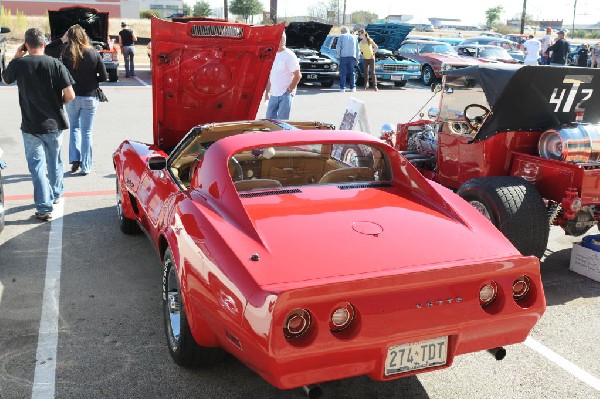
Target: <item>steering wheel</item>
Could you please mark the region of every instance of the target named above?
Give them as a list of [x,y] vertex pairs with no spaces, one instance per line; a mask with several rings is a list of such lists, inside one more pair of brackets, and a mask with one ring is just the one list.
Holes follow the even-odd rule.
[[[491,111],[486,107],[482,105],[478,104],[470,104],[465,107],[463,113],[465,120],[466,124],[468,125],[471,130],[476,131],[480,128],[482,123]],[[472,108],[478,108],[484,111],[483,115],[479,115],[472,118],[468,117],[468,111]]]
[[[239,162],[235,157],[231,157],[229,160],[229,168],[232,179],[234,182],[237,181],[243,180],[243,170]],[[233,172],[232,170],[233,167]]]

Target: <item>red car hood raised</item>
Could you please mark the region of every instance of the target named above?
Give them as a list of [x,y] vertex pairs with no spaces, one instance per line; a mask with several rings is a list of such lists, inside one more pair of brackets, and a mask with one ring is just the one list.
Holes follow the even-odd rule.
[[151,22],[152,48],[153,135],[154,144],[167,151],[176,145],[191,128],[202,123],[255,119],[284,27],[284,24],[273,26],[251,26],[243,24],[213,21],[192,21],[185,23],[169,22],[154,17]]
[[[322,187],[304,188],[302,194],[287,194],[243,199],[244,206],[265,246],[259,263],[249,262],[248,269],[260,286],[271,289],[286,289],[318,283],[346,281],[361,275],[366,278],[395,274],[400,269],[408,272],[509,258],[520,256],[514,247],[485,219],[457,197],[449,205],[461,207],[461,213],[469,213],[477,221],[475,225],[468,225],[444,211],[443,207],[417,194],[398,195],[404,188],[369,188],[341,190],[336,186]],[[454,197],[449,191],[441,188],[448,195]]]

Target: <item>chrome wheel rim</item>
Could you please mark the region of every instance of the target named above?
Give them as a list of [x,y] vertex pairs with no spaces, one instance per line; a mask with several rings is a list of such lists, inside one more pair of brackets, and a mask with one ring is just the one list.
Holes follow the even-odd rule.
[[168,313],[169,327],[174,342],[178,342],[180,337],[181,302],[179,286],[175,270],[172,266],[168,272],[166,285],[166,307],[165,311]]
[[472,206],[489,220],[492,221],[491,215],[488,210],[486,206],[482,203],[478,201],[469,201],[469,202]]
[[116,194],[117,208],[118,216],[119,220],[123,220],[123,208],[122,203],[121,192],[118,180],[116,182]]

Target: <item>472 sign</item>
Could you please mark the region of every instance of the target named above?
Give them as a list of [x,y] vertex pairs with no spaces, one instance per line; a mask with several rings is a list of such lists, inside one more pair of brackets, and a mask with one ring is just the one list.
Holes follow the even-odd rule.
[[[561,112],[584,111],[584,103],[593,95],[593,89],[589,88],[583,88],[580,86],[591,84],[593,77],[592,75],[566,75],[562,83],[572,86],[569,88],[554,88],[549,103],[555,105],[554,112]],[[575,99],[580,92],[584,96],[575,104]]]

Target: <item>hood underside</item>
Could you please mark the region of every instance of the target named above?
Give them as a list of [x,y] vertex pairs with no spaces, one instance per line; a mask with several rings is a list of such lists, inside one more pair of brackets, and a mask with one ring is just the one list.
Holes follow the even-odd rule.
[[301,48],[306,48],[319,51],[333,25],[310,21],[311,22],[292,22],[285,28],[286,38],[286,46],[292,48],[300,49]]
[[109,12],[101,12],[93,8],[76,6],[74,7],[67,7],[54,11],[48,11],[51,40],[54,40],[63,36],[66,31],[73,25],[78,24],[82,26],[92,41],[106,43],[108,36],[108,30]]
[[390,23],[384,24],[368,24],[365,30],[378,46],[379,48],[393,51],[397,50],[412,30],[415,26]]
[[190,21],[186,23],[169,22],[154,17],[151,21],[152,47],[152,61],[153,124],[154,144],[167,151],[174,147],[192,127],[205,123],[255,119],[284,27],[283,24],[272,26],[252,26],[243,24],[214,21]]
[[583,121],[594,124],[600,122],[600,69],[571,67],[521,66],[506,64],[482,64],[476,66],[443,72],[452,77],[463,77],[466,84],[471,80],[475,80],[482,88],[492,112],[486,119],[475,137],[474,141],[484,140],[498,133],[509,131],[542,131],[575,122],[575,110],[584,112]]

